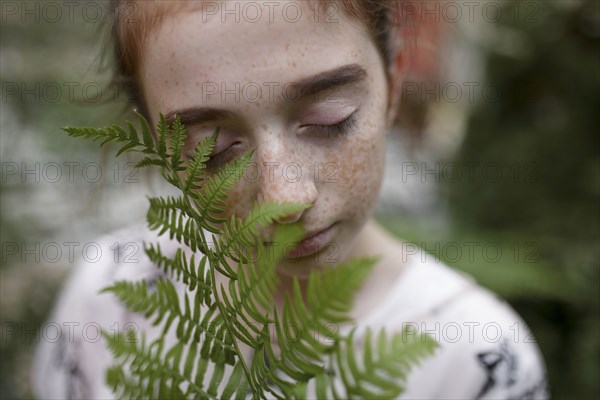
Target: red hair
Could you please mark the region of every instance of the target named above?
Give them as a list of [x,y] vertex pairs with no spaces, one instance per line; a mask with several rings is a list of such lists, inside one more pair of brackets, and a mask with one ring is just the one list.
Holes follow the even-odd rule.
[[[114,57],[112,84],[122,88],[141,113],[148,117],[148,111],[144,101],[143,89],[140,84],[140,62],[146,39],[151,31],[161,23],[164,17],[203,4],[203,1],[169,1],[139,0],[111,0],[108,28]],[[361,0],[337,0],[335,1],[350,19],[358,22],[364,25],[374,42],[386,66],[395,60],[390,59],[399,36],[401,1]],[[331,5],[331,0],[320,0],[319,4],[323,10]],[[388,83],[392,83],[388,74]]]

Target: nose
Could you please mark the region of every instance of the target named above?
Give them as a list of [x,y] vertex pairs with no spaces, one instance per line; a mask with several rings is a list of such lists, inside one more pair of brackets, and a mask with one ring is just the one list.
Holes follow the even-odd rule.
[[[295,162],[289,161],[287,162],[271,162],[270,165],[274,167],[270,173],[264,174],[260,182],[261,186],[259,192],[259,201],[274,202],[280,203],[287,202],[300,203],[313,205],[318,196],[318,191],[315,183],[310,174],[308,169]],[[302,216],[306,209],[304,209],[278,218],[274,221],[281,224],[287,224],[297,222]]]

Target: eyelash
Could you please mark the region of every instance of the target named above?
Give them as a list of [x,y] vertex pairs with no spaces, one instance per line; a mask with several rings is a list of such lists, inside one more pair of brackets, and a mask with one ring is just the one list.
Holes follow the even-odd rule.
[[[332,138],[346,136],[352,128],[356,127],[357,119],[354,112],[345,119],[335,124],[329,125],[316,125],[308,126],[313,130],[319,131],[315,136],[326,138]],[[209,157],[205,164],[206,169],[211,170],[215,170],[226,164],[230,148],[229,148],[213,156]]]
[[344,120],[332,125],[317,125],[307,126],[311,131],[314,130],[318,132],[314,135],[319,137],[328,138],[333,138],[338,137],[345,136],[349,133],[352,128],[356,127],[357,120],[354,112]]

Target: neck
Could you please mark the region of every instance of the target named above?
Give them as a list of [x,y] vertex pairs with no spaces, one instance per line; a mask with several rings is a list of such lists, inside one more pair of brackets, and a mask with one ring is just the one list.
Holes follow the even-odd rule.
[[397,242],[384,228],[383,229],[374,218],[370,218],[366,223],[356,239],[347,258],[348,260],[359,257],[374,256],[384,257]]

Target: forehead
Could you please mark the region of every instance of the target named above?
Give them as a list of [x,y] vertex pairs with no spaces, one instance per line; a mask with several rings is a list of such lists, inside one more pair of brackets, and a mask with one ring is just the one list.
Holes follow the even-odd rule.
[[276,81],[282,84],[346,64],[355,63],[372,64],[379,59],[376,49],[362,25],[349,19],[340,11],[324,14],[322,8],[316,9],[315,2],[296,1],[282,2],[252,2],[240,1],[210,2],[200,1],[178,9],[163,16],[160,22],[148,35],[142,57],[141,73],[142,83],[147,94],[177,87],[181,96],[192,96],[189,89],[207,82],[265,82]]

